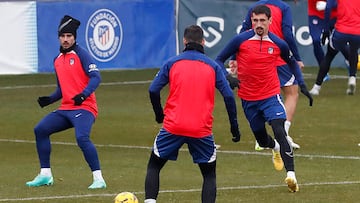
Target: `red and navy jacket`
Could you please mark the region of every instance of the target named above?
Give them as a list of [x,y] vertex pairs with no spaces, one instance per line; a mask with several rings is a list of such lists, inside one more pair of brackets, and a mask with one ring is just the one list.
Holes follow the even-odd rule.
[[[59,110],[69,110],[84,109],[90,111],[97,118],[98,111],[96,99],[94,91],[99,85],[101,81],[101,77],[98,69],[93,59],[84,49],[77,45],[72,50],[66,53],[60,53],[54,60],[54,66],[58,85],[56,90],[50,97],[52,102],[59,101],[57,100],[62,99]],[[83,103],[79,106],[75,106],[72,98],[76,95],[82,93],[87,97]]]
[[356,35],[360,35],[360,0],[328,0],[327,3],[325,11],[325,17],[326,29],[329,30],[330,28],[329,24],[330,20],[330,14],[332,9],[337,7],[337,21],[336,19],[335,27],[336,31],[346,34]]
[[224,98],[225,104],[229,115],[230,123],[237,125],[237,117],[235,99],[232,91],[224,75],[221,67],[214,61],[201,52],[194,50],[187,50],[177,56],[171,58],[162,66],[149,87],[150,98],[153,106],[161,106],[160,101],[160,90],[169,83],[169,94],[164,107],[164,115],[163,128],[169,132],[176,135],[189,137],[200,138],[212,135],[213,114],[215,94],[215,88],[218,89]]
[[289,66],[291,71],[300,85],[305,84],[299,67],[294,57],[290,55],[290,51],[288,46],[285,41],[281,39],[271,32],[266,36],[260,36],[255,33],[254,30],[249,30],[234,37],[225,47],[216,58],[216,62],[222,66],[225,74],[226,71],[224,66],[224,62],[233,55],[236,54],[236,59],[238,66],[238,78],[240,81],[240,86],[238,89],[238,95],[241,99],[249,101],[256,101],[268,98],[280,93],[280,83],[278,78],[276,61],[280,56]]
[[[292,23],[292,15],[290,6],[286,3],[281,0],[260,0],[251,6],[243,23],[242,28],[240,32],[243,32],[247,30],[252,29],[252,24],[251,20],[252,10],[255,6],[264,4],[270,8],[271,12],[272,22],[270,26],[270,32],[275,34],[282,39],[286,41],[292,53],[297,61],[302,61],[293,35],[292,28],[293,24]],[[278,66],[286,64],[287,63],[280,58],[278,60]]]

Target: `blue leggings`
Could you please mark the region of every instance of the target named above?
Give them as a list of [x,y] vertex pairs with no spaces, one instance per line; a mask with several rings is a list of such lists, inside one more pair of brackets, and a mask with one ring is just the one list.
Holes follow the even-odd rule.
[[316,16],[309,16],[308,21],[309,21],[308,24],[310,33],[312,40],[314,54],[319,66],[324,58],[324,51],[321,44],[321,37],[322,31],[325,25],[324,24],[324,20]]
[[100,165],[96,148],[90,139],[90,132],[95,119],[94,115],[90,112],[85,110],[59,110],[52,112],[46,116],[38,123],[34,129],[35,136],[36,140],[36,145],[41,168],[50,168],[50,160],[51,148],[50,135],[57,132],[63,131],[70,128],[74,127],[75,131],[76,139],[78,145],[82,151],[85,159],[92,171],[100,170]]
[[337,50],[343,52],[348,52],[349,56],[348,61],[349,59],[349,65],[350,67],[349,72],[349,76],[356,76],[357,71],[358,55],[358,50],[360,47],[360,35],[347,34],[339,32],[336,30],[334,30],[331,40],[332,40],[330,45]]
[[[322,32],[325,27],[325,23],[324,20],[316,16],[309,16],[308,19],[308,23],[310,35],[312,39],[313,48],[314,54],[319,66],[323,60],[325,55],[324,52],[321,42],[321,38]],[[336,19],[331,19],[330,21],[330,25],[331,29],[332,29],[335,23]]]

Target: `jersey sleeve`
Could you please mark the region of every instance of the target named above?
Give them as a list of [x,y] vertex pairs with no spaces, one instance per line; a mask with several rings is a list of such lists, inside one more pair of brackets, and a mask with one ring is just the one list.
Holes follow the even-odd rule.
[[252,28],[252,24],[251,19],[252,8],[250,8],[247,13],[247,14],[244,19],[242,25],[242,29],[241,27],[240,33],[244,32]]
[[61,99],[62,97],[61,88],[57,79],[57,87],[55,91],[50,95],[50,99],[51,103],[53,103]]
[[324,20],[325,24],[324,29],[325,32],[329,32],[330,30],[330,25],[331,13],[332,9],[336,8],[337,7],[337,3],[336,0],[327,0],[326,5],[326,6],[324,14]]
[[292,22],[292,15],[290,7],[288,7],[283,10],[282,21],[282,28],[284,39],[288,44],[291,51],[293,55],[297,61],[301,61],[301,57],[300,57],[299,53],[294,36],[292,30],[293,23]]
[[226,70],[225,66],[224,65],[225,61],[229,59],[232,56],[236,54],[238,50],[241,43],[243,42],[247,35],[246,32],[243,34],[236,35],[232,40],[231,39],[228,43],[218,55],[215,60],[220,66],[222,68],[224,75],[228,75],[229,74]]
[[155,94],[160,94],[161,89],[166,85],[168,84],[169,80],[169,75],[170,65],[168,62],[161,67],[159,71],[154,78],[149,88],[149,92]]
[[225,77],[222,73],[221,67],[216,64],[215,68],[216,74],[216,87],[219,91],[223,97],[225,105],[227,111],[230,124],[232,126],[238,125],[237,116],[237,110],[236,105],[235,98],[231,89]]
[[77,47],[76,51],[79,57],[82,64],[83,69],[86,74],[87,76],[88,74],[89,80],[88,84],[85,88],[82,93],[87,97],[94,92],[101,82],[101,77],[100,72],[94,60],[86,51],[81,48],[77,46]]

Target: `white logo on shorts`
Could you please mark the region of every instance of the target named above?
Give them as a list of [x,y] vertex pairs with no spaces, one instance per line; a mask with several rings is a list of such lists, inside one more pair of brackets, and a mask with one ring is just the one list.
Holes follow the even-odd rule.
[[277,112],[276,115],[279,116],[285,113],[283,112]]

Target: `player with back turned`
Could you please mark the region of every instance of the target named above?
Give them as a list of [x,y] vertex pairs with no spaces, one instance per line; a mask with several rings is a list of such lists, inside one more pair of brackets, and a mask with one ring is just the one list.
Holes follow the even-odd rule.
[[[214,61],[205,55],[203,46],[205,42],[203,35],[203,31],[200,26],[192,25],[185,29],[184,33],[183,42],[185,46],[184,52],[170,59],[163,65],[151,84],[149,88],[150,99],[156,116],[156,121],[164,124],[156,137],[147,167],[147,173],[145,181],[145,203],[155,203],[159,192],[159,173],[168,160],[176,160],[178,155],[179,150],[183,144],[187,144],[189,151],[193,158],[193,162],[198,164],[203,178],[202,193],[201,198],[203,203],[214,203],[216,199],[216,148],[212,131],[214,102],[215,102],[215,90],[218,89],[223,97],[228,114],[234,143],[240,141],[240,133],[238,128],[237,115],[235,100],[233,93],[224,75],[221,67]],[[161,89],[169,83],[169,94],[163,111],[161,103],[160,94]]]

